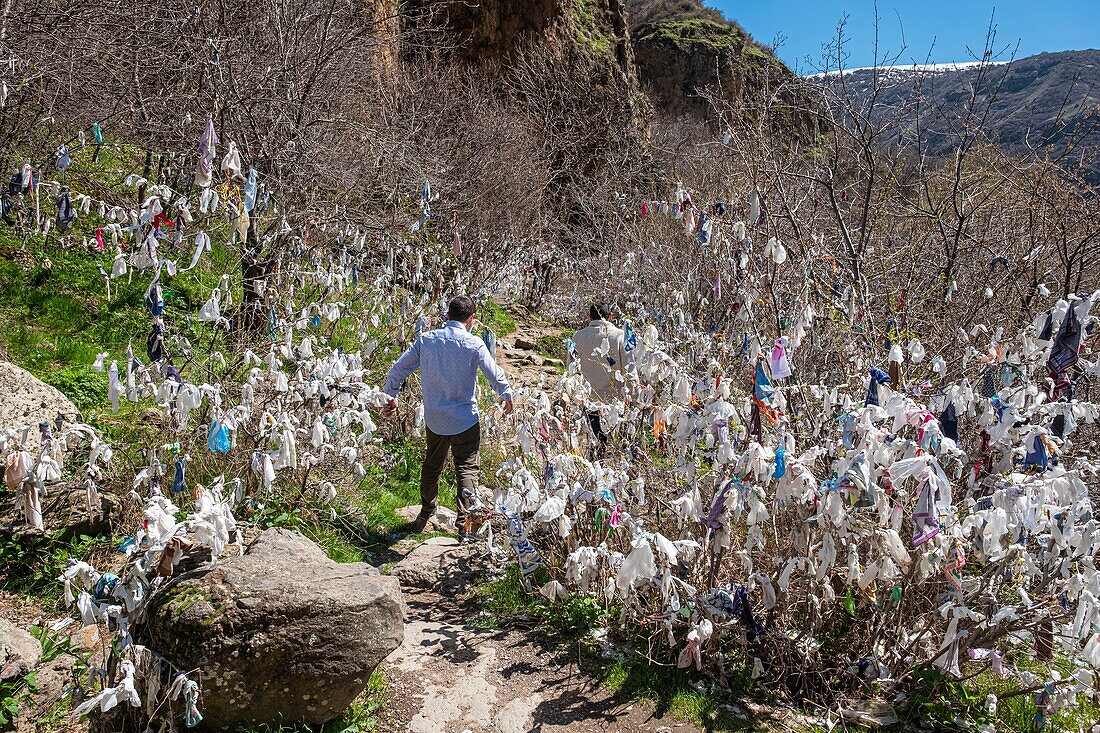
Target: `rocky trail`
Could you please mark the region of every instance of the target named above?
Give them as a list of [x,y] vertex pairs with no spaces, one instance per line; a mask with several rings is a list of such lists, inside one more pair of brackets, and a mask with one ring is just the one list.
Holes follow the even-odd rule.
[[622,698],[602,686],[580,666],[577,648],[551,639],[537,628],[486,629],[470,625],[475,613],[456,596],[485,561],[476,546],[464,546],[447,537],[435,537],[416,547],[390,571],[401,580],[408,610],[403,643],[383,662],[387,693],[379,730],[385,733],[495,733],[629,731],[660,733],[695,733],[700,728],[680,722],[650,704]]
[[[594,659],[583,654],[579,644],[548,633],[537,620],[524,617],[498,620],[500,628],[486,628],[485,617],[475,601],[465,600],[473,584],[502,570],[500,562],[488,556],[483,544],[463,545],[451,536],[434,536],[418,544],[397,543],[391,550],[404,556],[388,570],[400,582],[407,607],[403,643],[381,664],[386,686],[386,703],[380,714],[380,733],[628,733],[700,733],[704,730],[805,731],[807,719],[785,708],[764,706],[745,700],[727,708],[722,727],[705,729],[677,718],[664,703],[641,700],[603,685],[593,675]],[[442,531],[454,516],[443,508],[428,529]],[[413,517],[420,509],[413,505],[399,512]]]
[[562,327],[544,322],[523,309],[513,306],[507,311],[515,318],[517,330],[503,337],[497,343],[496,358],[515,387],[543,387],[559,376],[564,366],[563,360],[541,352],[550,344],[558,345],[566,334]]
[[443,596],[429,592],[406,597],[410,613],[406,623],[404,643],[384,662],[389,697],[380,731],[499,733],[617,731],[696,731],[700,729],[667,718],[643,703],[620,700],[585,674],[567,649],[548,646],[531,632],[478,629],[465,624],[460,611],[446,609]]
[[[390,570],[401,582],[408,610],[403,643],[382,663],[388,694],[379,729],[384,733],[494,733],[611,732],[694,733],[701,728],[681,722],[652,705],[622,697],[603,686],[582,668],[577,649],[564,642],[556,642],[537,628],[484,629],[471,623],[477,612],[457,597],[477,575],[488,568],[480,546],[462,546],[449,537],[434,537],[415,547],[403,547],[408,554]],[[516,313],[517,331],[498,341],[497,358],[515,386],[540,386],[558,375],[563,362],[538,352],[547,339],[562,339],[563,329]],[[443,511],[442,520],[429,528],[442,531],[452,518]],[[409,507],[401,512],[411,519],[420,507]]]

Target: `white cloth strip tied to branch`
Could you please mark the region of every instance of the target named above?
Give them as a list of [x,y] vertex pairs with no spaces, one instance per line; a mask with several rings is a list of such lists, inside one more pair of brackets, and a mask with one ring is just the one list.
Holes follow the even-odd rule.
[[[1019,640],[1001,629],[1043,621],[1045,611],[1026,590],[1049,581],[1070,616],[1050,627],[1062,653],[1082,665],[1080,679],[1094,680],[1100,636],[1090,633],[1100,622],[1096,600],[1100,581],[1090,559],[1100,544],[1100,527],[1092,515],[1085,478],[1098,469],[1090,455],[1047,462],[1066,442],[1050,440],[1050,419],[1061,414],[1069,431],[1075,414],[1097,416],[1095,404],[1046,402],[1023,366],[991,401],[966,382],[948,385],[926,397],[879,384],[876,403],[863,405],[863,393],[817,385],[809,390],[837,430],[798,452],[786,417],[758,440],[747,429],[754,402],[730,400],[729,380],[712,361],[708,377],[681,367],[675,358],[653,359],[660,346],[647,337],[648,355],[637,364],[637,380],[627,379],[618,426],[627,441],[638,425],[660,432],[672,476],[679,472],[689,484],[663,500],[682,539],[675,541],[645,526],[655,520],[629,486],[629,472],[610,471],[570,454],[583,444],[584,426],[576,414],[559,406],[579,404],[604,416],[612,413],[575,395],[571,372],[551,387],[529,390],[529,412],[519,412],[518,455],[504,463],[498,505],[554,529],[531,536],[534,547],[566,558],[539,592],[553,601],[572,591],[621,599],[624,619],[643,625],[655,616],[666,619],[668,634],[687,629],[677,660],[681,666],[704,666],[705,639],[731,625],[760,633],[751,606],[770,610],[808,601],[815,610],[867,598],[887,609],[918,587],[936,588],[945,600],[932,623],[924,618],[897,628],[898,649],[877,648],[868,667],[878,679],[890,681],[916,659],[957,677],[967,659],[991,660],[1003,674],[1006,649],[966,649],[969,638]],[[745,595],[708,606],[715,589],[688,590],[669,571],[690,572],[680,545],[687,539],[706,561],[718,562],[729,551]],[[975,485],[978,445],[963,445],[940,423],[947,405],[988,434],[1002,461],[981,491]],[[972,563],[1001,564],[1022,575],[987,613],[976,576],[963,570]],[[904,349],[896,343],[883,360],[916,364],[929,360],[924,344],[912,338]],[[615,498],[617,531],[608,535],[597,510],[592,545],[593,503],[602,495]],[[769,358],[765,374],[787,376],[785,349]],[[934,646],[908,647],[926,623],[936,632]],[[794,531],[799,555],[783,555],[783,532]],[[1079,682],[1053,686],[1055,699],[1067,700]],[[752,665],[755,678],[768,674],[767,658],[757,655]],[[789,521],[791,511],[803,517],[792,527],[771,527],[774,516]],[[933,354],[931,372],[942,376],[947,360]],[[713,502],[704,502],[701,489],[714,486]],[[646,481],[648,496],[668,490]],[[703,468],[714,471],[713,481],[698,480]],[[1034,361],[1044,360],[1046,352],[1026,349]],[[630,468],[632,453],[613,458]],[[837,580],[847,591],[849,602],[834,590]],[[784,404],[781,387],[771,399],[774,405]],[[540,463],[546,467],[547,481],[539,484]],[[1052,579],[1044,568],[1061,568]]]

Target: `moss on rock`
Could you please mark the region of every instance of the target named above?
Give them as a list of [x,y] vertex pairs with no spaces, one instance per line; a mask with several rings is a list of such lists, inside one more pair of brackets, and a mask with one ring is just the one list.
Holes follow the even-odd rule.
[[599,9],[594,6],[591,0],[573,0],[576,34],[575,40],[579,48],[588,51],[596,57],[610,57],[614,50],[616,39],[601,23],[598,15]]
[[712,51],[720,53],[741,47],[751,40],[741,28],[733,24],[702,19],[665,20],[643,28],[638,41],[667,41],[681,47],[693,45],[701,45]]
[[[163,604],[166,614],[174,625],[179,624],[184,618],[185,614],[192,616],[199,615],[205,620],[212,616],[215,606],[211,594],[202,586],[196,583],[184,583],[167,591]],[[205,608],[196,608],[200,604],[205,604],[209,611]],[[197,609],[195,614],[187,614],[193,609]]]

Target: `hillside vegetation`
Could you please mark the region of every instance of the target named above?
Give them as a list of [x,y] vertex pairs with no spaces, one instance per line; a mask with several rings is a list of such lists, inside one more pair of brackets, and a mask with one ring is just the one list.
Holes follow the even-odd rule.
[[[444,570],[463,590],[431,586],[431,598],[466,626],[405,645],[398,672],[417,672],[416,646],[438,648],[428,700],[473,669],[506,677],[541,655],[505,667],[479,651],[473,624],[523,630],[529,647],[563,650],[606,688],[598,707],[539,688],[536,702],[581,729],[617,704],[641,698],[706,730],[753,729],[781,705],[806,726],[989,731],[1083,730],[1096,719],[1100,652],[1097,383],[1100,378],[1100,199],[1065,159],[999,148],[989,123],[1015,78],[939,105],[935,149],[921,112],[903,104],[882,115],[864,84],[813,85],[796,77],[736,25],[694,3],[585,2],[350,4],[327,0],[82,5],[52,0],[13,0],[3,11],[11,62],[0,67],[0,162],[8,179],[0,228],[0,344],[5,358],[62,391],[77,411],[0,425],[2,617],[37,629],[43,658],[0,682],[0,727],[130,731],[199,727],[198,715],[240,707],[254,728],[358,732],[411,725],[409,679],[389,691],[375,665],[402,638],[396,581],[349,562],[391,567],[440,526],[413,527],[425,431],[420,379],[408,379],[393,418],[381,388],[390,364],[463,293],[478,302],[476,334],[495,347],[516,382],[515,413],[504,415],[484,381],[475,392],[482,420],[480,532]],[[233,564],[270,529],[275,539],[314,571],[387,589],[389,626],[358,610],[350,615],[359,642],[395,641],[372,659],[355,659],[315,631],[339,613],[339,588],[319,588],[316,608],[297,591],[254,629],[237,625],[263,602],[230,596]],[[614,381],[609,395],[597,396],[579,370],[573,333],[600,298],[624,328],[621,360],[599,344]],[[272,658],[289,660],[249,685],[314,684],[305,703],[276,692],[255,707],[218,668]],[[465,730],[472,707],[513,704],[468,687],[426,724]],[[358,699],[311,719],[328,685]],[[38,686],[35,675],[64,658],[63,684]],[[238,633],[243,652],[193,661]],[[269,582],[280,589],[287,567],[271,562]],[[442,502],[453,505],[454,476],[445,476]],[[73,69],[100,69],[78,85]]]

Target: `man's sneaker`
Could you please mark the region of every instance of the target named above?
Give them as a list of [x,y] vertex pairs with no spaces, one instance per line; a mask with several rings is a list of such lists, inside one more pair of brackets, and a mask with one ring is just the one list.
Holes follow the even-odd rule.
[[474,533],[466,531],[465,526],[460,526],[457,530],[458,541],[462,544],[469,544],[476,541],[476,536]]
[[419,533],[423,532],[425,528],[434,515],[434,511],[427,513],[420,513],[409,525],[414,533]]

